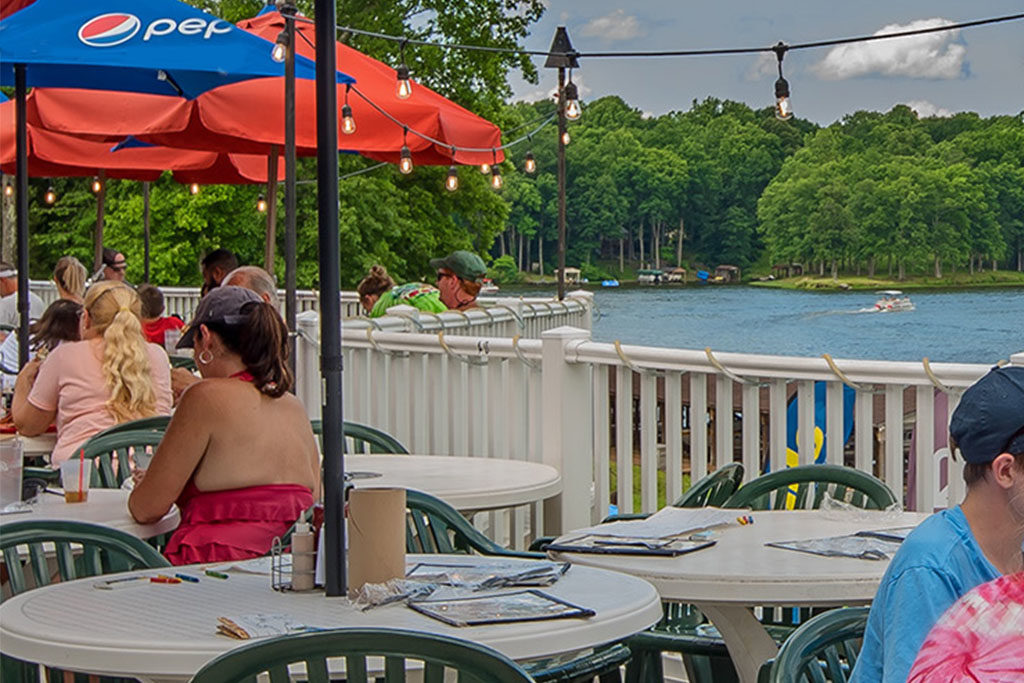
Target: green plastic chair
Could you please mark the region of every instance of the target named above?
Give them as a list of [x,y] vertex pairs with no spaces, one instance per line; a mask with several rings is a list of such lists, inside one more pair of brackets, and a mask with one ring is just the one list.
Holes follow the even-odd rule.
[[864,607],[835,609],[816,616],[802,624],[783,644],[775,658],[762,665],[758,677],[759,683],[847,683],[860,651],[870,608]]
[[130,431],[158,431],[165,432],[171,419],[171,415],[159,415],[125,422],[110,427],[96,434],[92,438],[98,438],[112,434]]
[[493,649],[476,643],[436,634],[384,628],[360,628],[282,636],[263,640],[233,649],[206,664],[192,679],[192,683],[255,683],[259,674],[267,674],[271,683],[289,683],[292,679],[287,668],[293,664],[305,664],[306,672],[303,678],[310,683],[328,683],[332,680],[327,663],[328,658],[344,658],[346,683],[369,683],[379,677],[368,665],[367,658],[384,657],[384,679],[390,683],[406,680],[405,664],[411,660],[416,668],[422,661],[422,679],[428,683],[442,683],[447,672],[457,672],[460,683],[528,683],[533,680],[519,665]]
[[[51,557],[54,561],[59,579],[63,581],[131,570],[169,567],[167,560],[145,542],[125,532],[101,525],[81,522],[45,520],[27,520],[5,524],[0,539],[0,549],[8,576],[7,586],[13,595],[53,583]],[[3,656],[0,665],[0,677],[4,681],[38,681],[38,665]],[[49,680],[62,680],[62,671],[48,668]],[[98,679],[104,683],[116,683],[133,679],[103,677]],[[95,676],[87,677],[83,674],[75,674],[75,681],[97,680]]]
[[[344,446],[346,454],[350,443],[354,454],[410,454],[404,445],[388,433],[367,425],[345,421],[343,425]],[[322,435],[322,422],[318,418],[310,421],[314,432],[318,437]]]
[[780,470],[763,475],[743,485],[723,505],[728,508],[750,508],[754,510],[776,510],[791,509],[816,509],[820,507],[826,492],[834,499],[867,509],[884,509],[897,502],[894,494],[884,483],[870,474],[853,468],[829,464],[809,464]]
[[406,531],[406,552],[418,554],[471,554],[475,552],[484,555],[504,556],[537,559],[544,559],[544,553],[517,551],[506,549],[487,537],[472,525],[454,508],[442,500],[427,493],[411,489],[406,491],[407,518]]
[[97,435],[91,438],[77,450],[73,457],[84,457],[93,461],[92,476],[90,486],[96,488],[118,488],[130,475],[131,470],[130,463],[132,450],[152,447],[154,451],[163,438],[163,431],[147,430],[138,431],[122,431],[101,436]]
[[[672,507],[691,508],[714,506],[721,506],[739,487],[744,474],[744,466],[740,463],[728,463],[702,478],[688,489],[672,503]],[[650,515],[646,513],[623,513],[605,517],[602,522],[644,519]]]
[[197,367],[194,358],[190,356],[183,356],[171,355],[169,357],[171,368],[183,368],[193,372],[197,370]]
[[[542,559],[546,558],[543,553],[513,551],[500,546],[471,525],[458,511],[442,500],[421,491],[406,490],[407,503],[406,552],[418,554],[464,554],[477,553],[482,555]],[[620,680],[620,668],[632,657],[629,648],[621,644],[613,644],[567,661],[553,664],[543,660],[529,663],[524,667],[536,681],[544,683],[588,683],[596,677],[603,683],[613,683]]]

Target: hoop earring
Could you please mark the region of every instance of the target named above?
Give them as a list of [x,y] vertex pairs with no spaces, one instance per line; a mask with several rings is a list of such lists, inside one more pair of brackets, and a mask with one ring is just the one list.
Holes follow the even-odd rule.
[[202,351],[196,356],[196,360],[200,363],[204,365],[208,364],[214,360],[214,356],[211,351],[207,349]]

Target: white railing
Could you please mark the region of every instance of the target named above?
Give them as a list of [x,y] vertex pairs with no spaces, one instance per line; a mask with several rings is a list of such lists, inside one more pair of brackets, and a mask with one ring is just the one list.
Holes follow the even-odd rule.
[[[360,329],[371,327],[375,329],[401,331],[443,331],[447,334],[474,334],[478,336],[521,336],[535,339],[545,330],[564,325],[592,329],[593,294],[585,291],[570,292],[564,302],[541,297],[521,298],[480,298],[480,308],[464,312],[450,312],[439,315],[421,312],[406,306],[392,307],[395,314],[371,320],[365,317],[356,292],[341,292],[341,313],[345,325]],[[161,286],[164,295],[165,315],[175,315],[186,321],[190,320],[200,298],[200,288]],[[311,290],[297,290],[297,314],[320,310],[318,292]],[[52,281],[30,281],[30,289],[48,305],[57,298],[56,288]],[[284,302],[285,290],[278,290],[279,302]]]
[[[628,346],[593,342],[586,330],[563,327],[543,332],[540,340],[446,335],[347,328],[343,334],[345,419],[370,424],[393,434],[414,452],[532,460],[556,466],[562,472],[563,494],[545,506],[542,517],[523,527],[553,532],[586,525],[603,517],[614,502],[621,512],[650,511],[680,495],[686,485],[727,462],[742,462],[748,481],[764,469],[822,461],[852,466],[882,478],[906,508],[928,511],[962,499],[961,463],[948,458],[938,442],[963,390],[986,372],[992,365],[803,358]],[[815,382],[824,382],[827,408],[823,438],[787,452],[787,410],[795,396],[798,434],[813,434]],[[300,344],[301,372],[316,372],[316,346],[307,339]],[[853,423],[851,439],[843,443],[843,400],[852,400]],[[319,393],[307,385],[306,406],[319,406]],[[1013,356],[1012,363],[1024,365],[1024,353]]]

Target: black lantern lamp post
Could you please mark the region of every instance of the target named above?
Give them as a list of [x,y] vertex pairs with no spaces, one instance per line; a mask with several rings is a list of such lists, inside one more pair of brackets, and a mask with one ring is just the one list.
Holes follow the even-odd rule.
[[[577,87],[570,81],[566,84],[566,69],[579,68],[578,61],[565,27],[561,26],[557,28],[544,68],[558,68],[558,143],[557,166],[558,190],[558,299],[563,301],[565,293],[566,205],[566,186],[565,147],[568,140],[567,127],[567,119],[578,119],[580,114]],[[570,100],[573,104],[572,111],[568,111]]]

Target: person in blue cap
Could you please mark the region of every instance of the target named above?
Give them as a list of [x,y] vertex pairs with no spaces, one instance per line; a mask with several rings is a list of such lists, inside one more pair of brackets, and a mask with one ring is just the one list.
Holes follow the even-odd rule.
[[950,451],[962,455],[967,493],[961,505],[933,514],[906,538],[885,573],[871,607],[861,652],[850,678],[851,683],[904,683],[918,652],[932,626],[954,602],[977,585],[1024,569],[1024,367],[1014,366],[994,369],[965,391],[950,423]]

